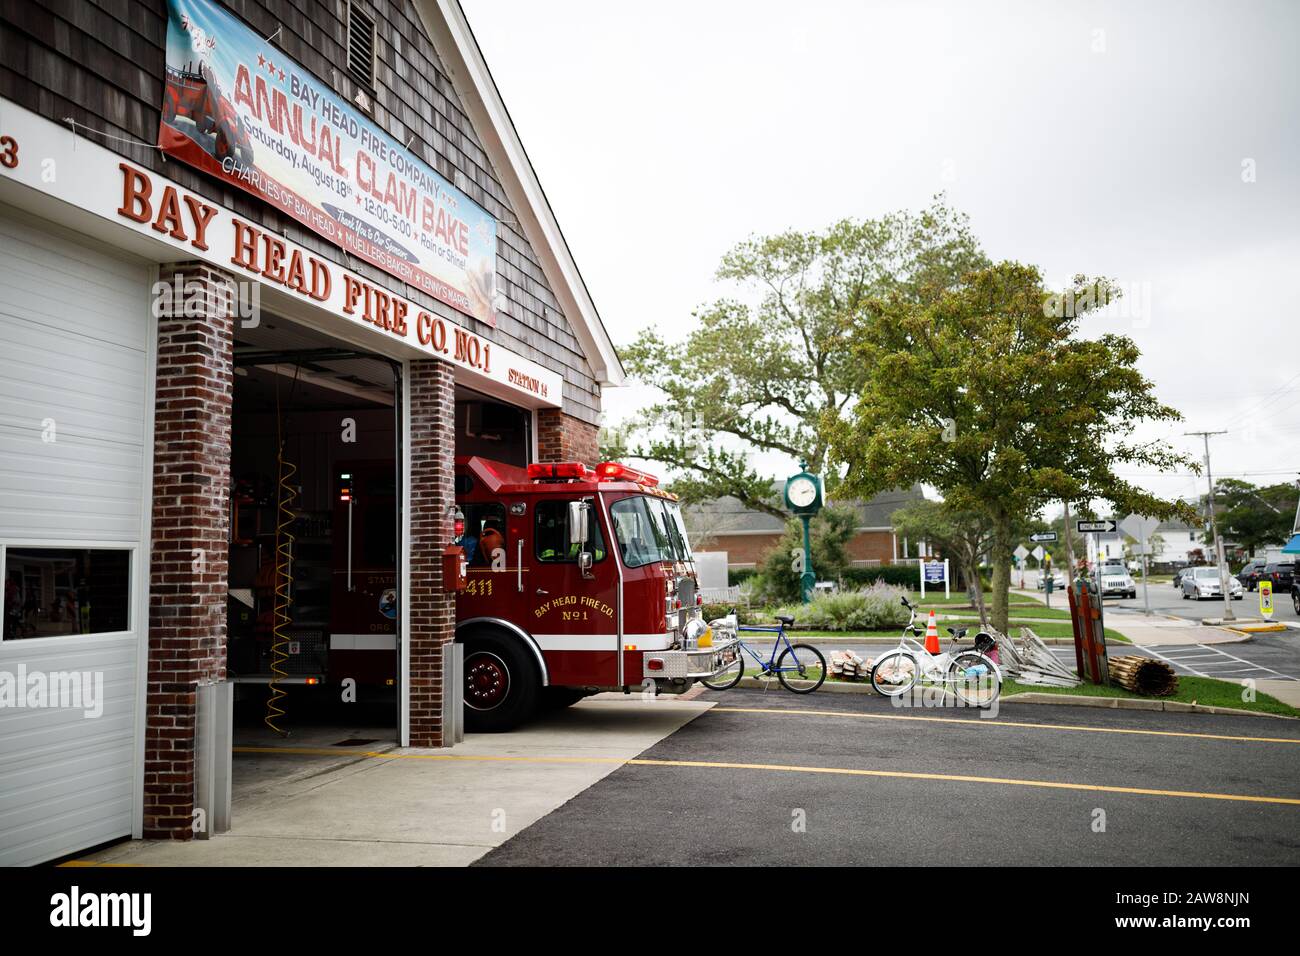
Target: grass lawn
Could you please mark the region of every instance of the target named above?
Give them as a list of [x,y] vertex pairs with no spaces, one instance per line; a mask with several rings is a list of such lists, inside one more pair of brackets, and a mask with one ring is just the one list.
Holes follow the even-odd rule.
[[1202,677],[1180,676],[1178,691],[1173,695],[1163,698],[1154,698],[1134,693],[1115,685],[1107,687],[1085,683],[1075,688],[1047,687],[1021,684],[1009,679],[1003,682],[1002,696],[1025,692],[1091,696],[1170,700],[1211,706],[1226,707],[1290,716],[1300,716],[1300,711],[1266,694],[1257,693],[1255,701],[1242,701],[1242,686],[1231,682]]
[[[866,631],[861,630],[849,631],[803,630],[797,628],[786,632],[792,643],[805,639],[822,638],[837,638],[842,639],[887,637],[894,638],[901,635],[902,627]],[[1018,630],[1020,626],[1028,627],[1041,638],[1064,639],[1073,639],[1072,626],[1068,619],[1059,623],[1026,622],[1022,624],[1013,618],[1008,627],[1014,631],[1011,636],[1018,637]],[[1132,644],[1129,639],[1111,628],[1105,628],[1107,642],[1117,644]],[[775,637],[762,634],[742,633],[740,637],[748,643],[755,644]],[[949,642],[950,636],[942,626],[940,632],[941,645]]]

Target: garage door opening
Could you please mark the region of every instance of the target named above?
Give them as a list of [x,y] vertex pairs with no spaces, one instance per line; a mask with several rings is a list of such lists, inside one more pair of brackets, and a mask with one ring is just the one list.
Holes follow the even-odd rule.
[[397,573],[400,544],[400,365],[284,319],[266,318],[255,329],[236,328],[231,451],[231,505],[228,586],[228,674],[236,689],[236,746],[282,740],[323,745],[396,742],[400,674],[398,650],[400,602]]

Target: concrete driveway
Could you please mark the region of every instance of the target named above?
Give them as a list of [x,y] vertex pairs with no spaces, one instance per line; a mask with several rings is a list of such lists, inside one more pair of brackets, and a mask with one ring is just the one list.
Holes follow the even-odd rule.
[[341,741],[367,733],[366,729],[326,727],[303,731],[292,740],[236,748],[233,826],[229,833],[191,842],[130,841],[87,856],[87,863],[158,866],[465,866],[517,834],[713,706],[710,702],[603,695],[550,715],[514,733],[467,736],[465,743],[446,751],[377,744],[336,746]]

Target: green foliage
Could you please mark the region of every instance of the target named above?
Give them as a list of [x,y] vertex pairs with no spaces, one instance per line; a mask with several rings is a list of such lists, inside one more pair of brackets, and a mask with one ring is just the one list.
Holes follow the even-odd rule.
[[796,627],[816,630],[845,631],[878,630],[903,626],[908,622],[909,614],[899,600],[906,592],[904,588],[877,582],[866,589],[818,595],[807,605],[798,604],[775,609],[773,616],[780,614],[795,617]]
[[848,567],[841,572],[839,579],[843,586],[851,588],[860,588],[879,582],[898,586],[903,588],[916,589],[919,583],[919,571],[915,565],[883,565],[867,567]]
[[732,495],[751,507],[784,517],[779,502],[772,500],[770,476],[760,474],[752,464],[755,451],[778,452],[794,462],[805,458],[813,472],[822,471],[827,445],[818,423],[837,416],[861,389],[865,371],[848,347],[854,325],[869,318],[876,300],[886,296],[921,303],[956,285],[964,273],[987,264],[964,216],[951,210],[942,196],[920,214],[901,212],[866,221],[844,219],[819,232],[791,232],[745,240],[724,256],[716,277],[740,286],[742,298],[722,298],[695,312],[696,326],[684,342],[667,342],[651,327],[621,354],[632,377],[659,389],[665,398],[628,424],[637,441],[633,455],[667,465],[673,476],[671,489],[690,502]]
[[758,568],[737,568],[735,569],[728,569],[728,586],[736,586],[754,579],[758,573]]
[[[818,580],[837,580],[850,563],[846,547],[854,532],[857,517],[852,508],[829,506],[822,509],[811,521],[810,534],[812,565]],[[802,522],[798,519],[790,519],[780,540],[766,555],[761,565],[757,587],[762,599],[770,601],[794,601],[800,598],[800,575],[794,571],[792,552],[803,548]]]
[[1034,267],[1007,262],[968,275],[960,287],[922,304],[894,296],[878,302],[869,319],[856,323],[852,352],[866,375],[849,416],[825,418],[833,460],[847,465],[846,490],[861,497],[923,481],[939,489],[950,508],[984,514],[991,524],[994,567],[993,624],[1005,628],[1014,526],[1055,500],[1109,502],[1117,513],[1137,512],[1164,518],[1187,513],[1186,506],[1164,501],[1124,480],[1114,469],[1120,464],[1165,470],[1196,465],[1163,442],[1133,442],[1130,436],[1141,421],[1179,421],[1179,412],[1158,402],[1136,366],[1140,352],[1128,337],[1108,334],[1092,339],[1079,337],[1081,317],[1118,295],[1107,280],[1079,277],[1064,296],[1050,296]]
[[1220,534],[1252,554],[1265,545],[1284,543],[1290,535],[1296,507],[1296,488],[1292,485],[1284,483],[1261,487],[1236,479],[1220,479],[1215,484],[1216,506],[1220,509],[1216,517]]

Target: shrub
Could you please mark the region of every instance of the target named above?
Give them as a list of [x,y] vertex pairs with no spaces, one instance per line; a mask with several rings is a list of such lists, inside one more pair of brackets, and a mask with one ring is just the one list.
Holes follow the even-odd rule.
[[847,567],[839,576],[844,587],[860,588],[879,582],[914,589],[919,586],[919,571],[915,565],[884,565],[871,567]]
[[736,586],[742,584],[755,578],[758,572],[756,568],[737,568],[728,570],[728,586]]
[[766,618],[770,622],[777,613],[795,617],[797,627],[819,630],[874,630],[900,627],[908,622],[909,614],[899,600],[906,593],[903,588],[878,581],[865,589],[828,594],[819,594],[807,605],[798,604],[774,609]]

